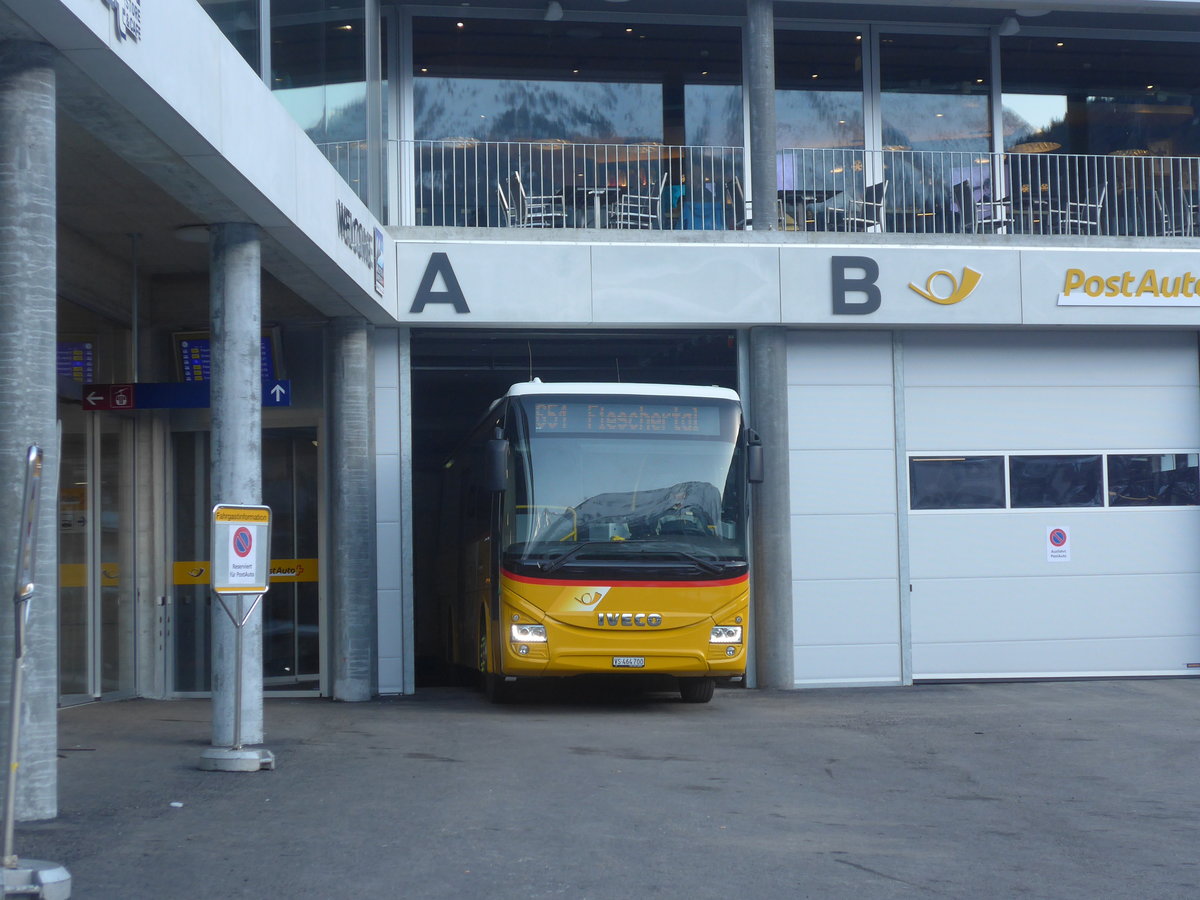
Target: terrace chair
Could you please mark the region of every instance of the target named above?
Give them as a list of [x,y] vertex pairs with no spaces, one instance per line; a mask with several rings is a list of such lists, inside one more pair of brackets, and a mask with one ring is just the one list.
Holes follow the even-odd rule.
[[739,177],[734,175],[730,184],[731,203],[733,215],[733,230],[745,230],[752,225],[750,209],[750,203],[745,196]]
[[1013,222],[1011,198],[1007,196],[998,200],[982,199],[975,202],[974,233],[985,233],[1000,234],[1007,233]]
[[1005,234],[1012,223],[1011,199],[1007,197],[996,200],[987,198],[975,199],[975,188],[966,180],[951,189],[958,210],[955,230],[970,234]]
[[970,181],[964,180],[951,188],[955,211],[953,219],[955,232],[972,233],[976,232],[976,209],[974,193],[974,188]]
[[1104,212],[1108,186],[1105,180],[1096,185],[1088,186],[1086,195],[1081,200],[1069,200],[1057,211],[1061,216],[1059,231],[1064,233],[1079,234],[1099,234],[1101,229],[1101,218]]
[[535,228],[566,227],[567,215],[562,194],[529,195],[525,189],[519,171],[514,171],[510,183],[510,189],[516,200],[515,211],[515,227]]
[[656,193],[642,193],[629,192],[621,195],[610,205],[610,226],[621,229],[657,229],[662,227],[661,209],[669,178],[669,172],[663,170]]
[[861,197],[847,196],[845,208],[830,208],[826,210],[826,222],[828,230],[839,231],[855,231],[868,232],[883,229],[884,206],[889,183],[886,179],[864,189]]
[[517,224],[517,211],[512,205],[502,183],[498,182],[497,187],[498,208],[500,215],[500,225],[506,227],[515,227]]
[[1165,236],[1193,236],[1196,231],[1196,222],[1197,204],[1195,195],[1179,192],[1171,196],[1169,206],[1164,206],[1163,200],[1158,190],[1154,190],[1152,195],[1160,225],[1160,233]]

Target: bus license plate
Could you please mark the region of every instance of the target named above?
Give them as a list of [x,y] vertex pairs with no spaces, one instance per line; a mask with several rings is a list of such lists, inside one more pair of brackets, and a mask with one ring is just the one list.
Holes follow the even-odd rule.
[[638,668],[643,668],[645,665],[645,657],[613,657],[612,663],[613,667]]

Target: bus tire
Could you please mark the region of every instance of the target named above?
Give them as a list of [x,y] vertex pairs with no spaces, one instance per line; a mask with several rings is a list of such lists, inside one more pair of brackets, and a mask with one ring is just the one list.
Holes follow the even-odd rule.
[[506,703],[511,699],[512,689],[503,676],[491,671],[486,613],[481,612],[479,628],[478,649],[478,666],[480,683],[486,698],[489,702],[496,704]]
[[512,684],[508,683],[503,676],[487,672],[484,676],[484,692],[488,701],[494,704],[504,704],[512,701]]
[[686,703],[708,703],[712,698],[715,691],[715,679],[711,677],[680,677],[678,681],[679,691],[682,701]]

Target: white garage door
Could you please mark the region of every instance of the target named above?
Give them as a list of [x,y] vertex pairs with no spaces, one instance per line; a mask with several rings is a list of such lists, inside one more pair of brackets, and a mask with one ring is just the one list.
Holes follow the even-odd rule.
[[908,454],[912,667],[915,679],[1079,676],[1197,673],[1200,662],[1200,511],[1196,468],[1200,449],[1200,365],[1196,333],[993,333],[925,333],[904,335],[905,442]]

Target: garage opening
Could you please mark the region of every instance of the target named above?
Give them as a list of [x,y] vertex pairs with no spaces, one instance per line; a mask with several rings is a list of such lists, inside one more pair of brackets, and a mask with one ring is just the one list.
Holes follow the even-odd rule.
[[443,464],[493,402],[513,384],[538,378],[546,382],[631,382],[712,385],[738,389],[738,339],[733,331],[520,331],[414,330],[411,339],[413,475],[413,521],[431,526],[414,528],[414,611],[417,688],[455,683],[458,674],[448,665],[435,587],[436,540]]

